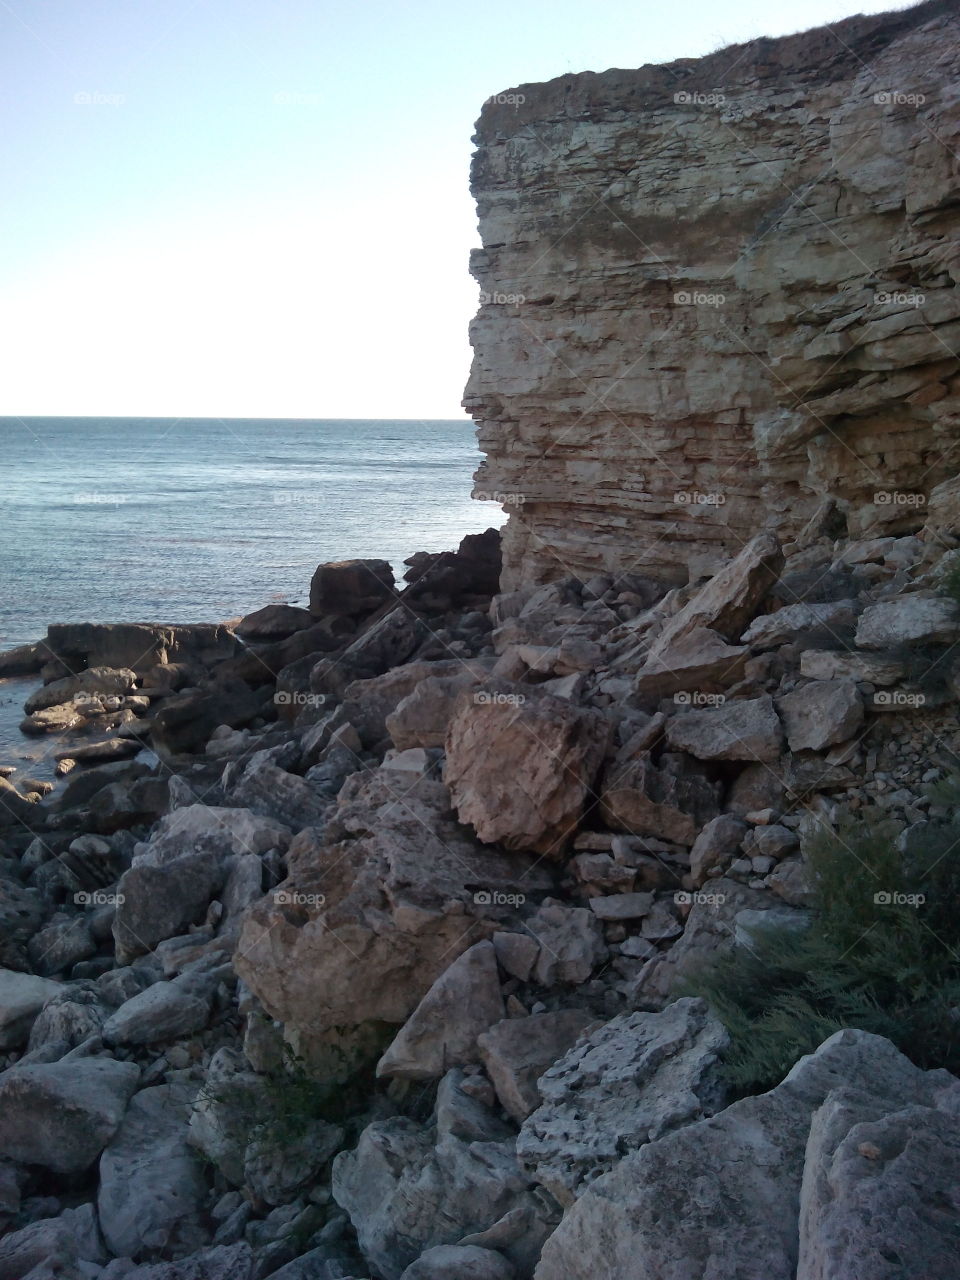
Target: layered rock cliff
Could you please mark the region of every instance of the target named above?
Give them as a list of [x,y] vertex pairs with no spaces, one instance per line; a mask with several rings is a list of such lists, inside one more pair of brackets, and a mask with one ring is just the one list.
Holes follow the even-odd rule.
[[719,564],[767,523],[786,541],[835,503],[834,534],[905,533],[919,528],[937,506],[936,486],[957,471],[960,279],[960,21],[954,5],[936,2],[893,14],[859,17],[796,36],[726,48],[700,60],[563,77],[496,96],[480,115],[472,179],[483,246],[472,259],[483,303],[471,329],[475,358],[464,404],[477,420],[485,461],[477,475],[476,494],[498,497],[507,510],[504,587],[594,572],[641,570],[680,581]]

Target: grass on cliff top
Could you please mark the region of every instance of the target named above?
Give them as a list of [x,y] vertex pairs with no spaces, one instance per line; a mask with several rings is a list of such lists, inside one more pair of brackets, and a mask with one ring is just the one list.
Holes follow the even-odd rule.
[[[686,980],[683,993],[707,997],[728,1030],[732,1042],[724,1057],[724,1071],[732,1089],[740,1095],[761,1092],[779,1083],[795,1062],[838,1029],[851,1026],[885,1036],[921,1068],[944,1067],[960,1075],[960,823],[929,823],[904,854],[899,851],[895,831],[889,823],[847,819],[836,834],[827,832],[812,843],[807,860],[815,896],[808,930],[772,927],[753,932],[753,947],[740,946],[704,964]],[[953,783],[939,789],[938,803],[958,803],[960,786]]]

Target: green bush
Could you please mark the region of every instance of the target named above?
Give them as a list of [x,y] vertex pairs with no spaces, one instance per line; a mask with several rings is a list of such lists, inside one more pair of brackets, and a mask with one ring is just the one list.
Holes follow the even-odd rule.
[[841,1027],[856,1027],[888,1037],[917,1064],[925,1068],[942,1066],[960,1075],[960,825],[930,823],[902,855],[891,824],[857,817],[812,842],[807,861],[815,897],[807,930],[772,927],[752,932],[753,946],[739,946],[702,965],[684,984],[684,993],[706,996],[726,1026],[732,1041],[723,1061],[730,1087],[740,1094],[759,1092],[777,1084],[796,1061]]

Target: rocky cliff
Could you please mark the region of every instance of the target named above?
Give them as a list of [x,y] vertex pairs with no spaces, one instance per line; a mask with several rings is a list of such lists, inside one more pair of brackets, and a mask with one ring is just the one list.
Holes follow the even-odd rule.
[[497,496],[511,514],[506,532],[504,586],[634,568],[676,581],[714,568],[765,523],[792,540],[814,514],[853,535],[914,532],[938,506],[937,486],[956,471],[960,326],[960,178],[960,19],[953,4],[934,2],[904,12],[857,18],[784,39],[765,39],[672,64],[567,76],[495,96],[480,115],[472,179],[483,246],[472,259],[483,303],[471,329],[475,358],[464,404],[477,420],[485,461],[477,475],[476,493]]

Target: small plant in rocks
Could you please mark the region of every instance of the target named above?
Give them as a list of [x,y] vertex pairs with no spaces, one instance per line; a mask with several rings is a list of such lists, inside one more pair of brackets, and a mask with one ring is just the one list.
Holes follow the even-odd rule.
[[[683,993],[706,996],[725,1024],[732,1040],[723,1065],[731,1087],[742,1095],[763,1091],[778,1083],[800,1057],[813,1051],[828,1035],[846,1026],[886,1036],[919,1066],[960,1069],[960,824],[955,815],[952,821],[925,824],[921,838],[908,841],[904,852],[896,827],[885,821],[848,818],[837,831],[824,833],[808,847],[808,869],[815,898],[806,930],[777,926],[751,931],[751,946],[739,946],[707,962],[688,978]],[[954,781],[954,797],[960,796],[960,784]]]

